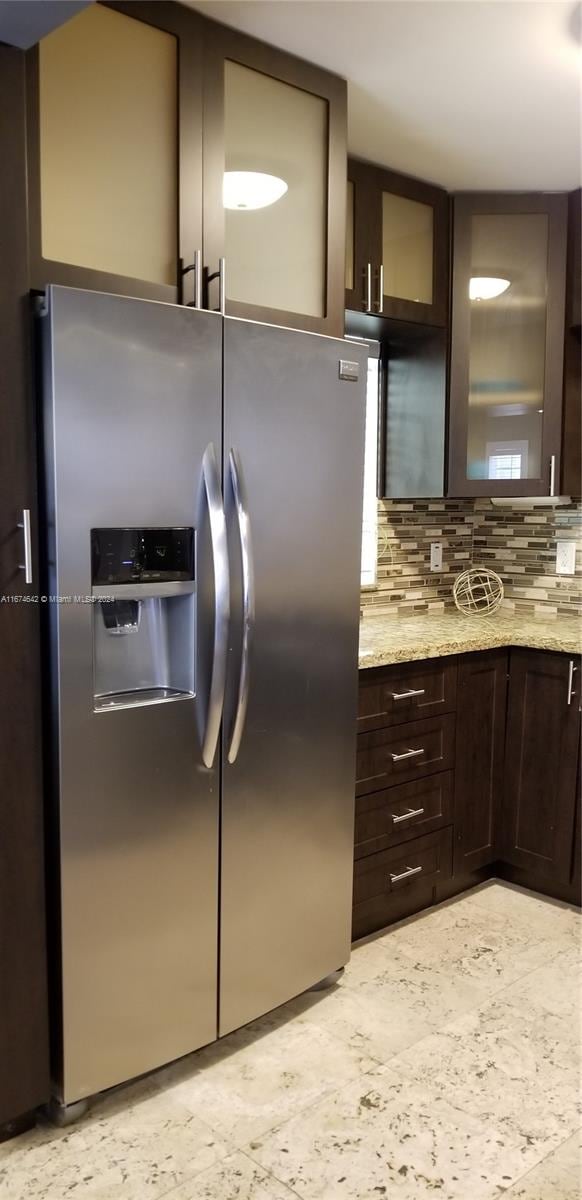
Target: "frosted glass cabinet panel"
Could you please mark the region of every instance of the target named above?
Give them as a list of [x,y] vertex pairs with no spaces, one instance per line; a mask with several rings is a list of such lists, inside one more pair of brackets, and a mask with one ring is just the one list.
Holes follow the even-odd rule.
[[433,206],[388,192],[382,192],[382,246],[384,278],[384,294],[428,305],[433,303]]
[[[326,100],[233,61],[224,62],[224,121],[226,186],[230,172],[252,173],[247,192],[244,187],[229,200],[238,207],[225,207],[226,297],[246,304],[322,317],[325,312],[326,214],[328,106]],[[265,175],[277,180],[271,192],[260,189]]]
[[40,176],[41,250],[44,259],[166,285],[175,285],[177,269],[177,40],[172,34],[95,3],[43,39],[39,46]]
[[195,291],[192,264],[202,246],[202,70],[205,21],[199,14],[180,5],[149,0],[106,0],[90,4],[26,53],[29,276],[31,289],[42,290],[50,283],[165,301],[191,303]]
[[210,308],[222,308],[230,315],[336,335],[343,335],[346,226],[346,169],[347,87],[345,81],[307,62],[229,28],[208,21],[204,46],[203,180],[205,303]]
[[560,423],[564,301],[565,223],[562,219],[562,197],[509,197],[481,198],[482,204],[462,196],[455,201],[455,267],[451,364],[452,474],[458,486],[477,495],[536,495],[559,490]]
[[351,199],[348,193],[348,225],[351,205],[353,210],[353,275],[346,274],[345,295],[346,308],[422,325],[445,328],[448,323],[449,259],[449,197],[442,188],[361,160],[350,159],[348,163],[348,179],[353,190]]
[[[541,469],[547,304],[548,218],[546,214],[476,214],[471,219],[471,254],[467,477],[471,479],[540,479]],[[495,263],[500,273],[500,283],[488,285],[490,290],[504,289],[499,294],[489,297],[486,284],[475,282],[492,271]]]

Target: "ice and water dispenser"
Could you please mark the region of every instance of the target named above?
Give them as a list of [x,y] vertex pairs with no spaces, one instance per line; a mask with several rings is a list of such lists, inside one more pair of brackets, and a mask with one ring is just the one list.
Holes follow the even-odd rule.
[[91,530],[94,707],[99,710],[120,706],[140,705],[193,695],[195,690],[194,667],[195,610],[194,529],[187,527],[171,528],[104,528]]

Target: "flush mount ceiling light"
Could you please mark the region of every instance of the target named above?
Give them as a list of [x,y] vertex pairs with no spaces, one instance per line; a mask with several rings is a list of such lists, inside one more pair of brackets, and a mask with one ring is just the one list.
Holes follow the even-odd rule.
[[223,204],[226,209],[239,210],[248,210],[264,208],[273,204],[281,198],[288,190],[288,184],[279,177],[264,173],[252,171],[228,171],[224,173],[223,188]]
[[505,278],[492,276],[475,276],[470,279],[469,293],[470,299],[476,301],[494,299],[504,293],[509,287],[511,281]]

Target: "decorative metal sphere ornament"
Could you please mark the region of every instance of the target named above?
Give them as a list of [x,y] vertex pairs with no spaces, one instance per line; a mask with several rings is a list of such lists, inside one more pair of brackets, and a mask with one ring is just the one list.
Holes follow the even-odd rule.
[[489,614],[498,609],[503,599],[504,591],[502,580],[493,570],[487,567],[473,567],[460,573],[454,581],[453,590],[453,597],[457,609],[464,614]]

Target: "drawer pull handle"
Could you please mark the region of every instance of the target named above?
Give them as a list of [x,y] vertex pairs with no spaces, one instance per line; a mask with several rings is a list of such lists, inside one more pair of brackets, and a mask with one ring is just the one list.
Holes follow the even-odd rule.
[[410,699],[425,695],[425,688],[415,689],[411,688],[404,692],[400,693],[395,692],[391,694],[394,701],[398,701]]
[[422,872],[422,866],[417,866],[415,867],[407,867],[404,872],[397,874],[389,874],[390,883],[393,885]]
[[391,758],[394,763],[418,757],[424,754],[425,752],[424,748],[420,748],[416,749],[409,749],[401,754],[392,753]]
[[423,815],[425,811],[424,806],[417,809],[410,809],[403,814],[398,815],[396,814],[391,814],[393,823],[396,824]]

